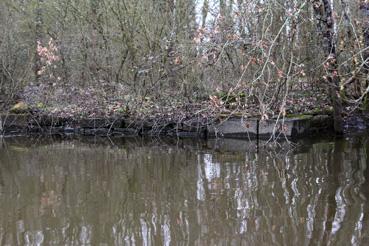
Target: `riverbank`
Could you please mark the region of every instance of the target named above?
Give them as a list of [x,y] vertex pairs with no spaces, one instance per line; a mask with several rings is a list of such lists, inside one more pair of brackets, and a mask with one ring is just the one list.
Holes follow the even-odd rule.
[[[42,104],[29,104],[21,101],[11,107],[6,111],[0,114],[0,135],[24,135],[31,134],[54,135],[110,136],[126,137],[149,136],[189,137],[202,138],[227,138],[271,140],[284,138],[288,139],[325,134],[334,135],[334,121],[331,108],[326,104],[322,104],[317,109],[310,106],[303,99],[298,107],[291,103],[288,107],[288,112],[283,113],[271,112],[267,115],[260,114],[256,105],[250,104],[247,109],[237,108],[232,109],[227,103],[230,98],[224,99],[219,96],[210,99],[201,104],[180,104],[175,107],[155,107],[150,103],[151,107],[145,106],[146,110],[130,109],[118,103],[106,108],[102,108],[92,105],[88,108],[78,107],[52,108]],[[369,116],[356,113],[346,117],[344,126],[346,132],[369,129]]]

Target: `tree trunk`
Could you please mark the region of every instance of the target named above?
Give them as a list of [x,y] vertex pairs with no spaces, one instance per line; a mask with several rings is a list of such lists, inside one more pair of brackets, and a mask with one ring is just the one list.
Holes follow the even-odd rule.
[[[366,1],[362,0],[360,3],[360,8],[362,15],[362,30],[363,34],[364,46],[363,48],[365,49],[369,47],[369,3]],[[369,71],[369,51],[365,50],[363,53],[364,64],[363,68],[363,72],[366,76],[365,87],[364,85],[365,90],[364,93],[369,93],[366,91],[369,86],[369,81],[368,77]],[[364,98],[364,110],[368,112],[369,110],[369,98],[367,94]]]
[[337,68],[338,68],[337,59],[335,36],[335,22],[334,22],[332,5],[330,0],[313,0],[313,6],[316,18],[318,22],[318,32],[320,32],[323,38],[322,42],[325,55],[327,58],[324,66],[326,70],[327,74],[325,78],[328,88],[328,93],[330,97],[333,108],[334,124],[334,129],[337,134],[343,134],[343,122],[342,111],[343,113],[342,99],[340,93],[340,79]]

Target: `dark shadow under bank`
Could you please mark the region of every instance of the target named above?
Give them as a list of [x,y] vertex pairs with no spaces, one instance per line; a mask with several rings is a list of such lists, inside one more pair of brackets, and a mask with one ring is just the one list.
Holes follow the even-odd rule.
[[296,137],[304,135],[311,135],[308,133],[327,131],[332,128],[332,122],[331,117],[326,115],[308,116],[275,120],[269,120],[261,121],[257,119],[248,119],[237,117],[233,117],[214,120],[210,120],[196,119],[184,122],[170,122],[160,123],[153,121],[135,121],[127,119],[94,118],[92,119],[70,119],[46,117],[40,117],[29,114],[9,114],[0,116],[0,130],[6,134],[30,133],[57,134],[72,134],[92,136],[162,136],[189,137],[198,137],[202,138],[211,137],[239,138],[250,139],[268,139],[271,137]]
[[[29,114],[2,114],[0,117],[0,135],[4,136],[25,135],[45,135],[52,136],[56,135],[65,136],[94,136],[115,138],[134,137],[163,137],[182,138],[215,139],[223,138],[228,139],[255,140],[265,142],[273,140],[296,140],[309,137],[318,136],[334,136],[333,127],[333,118],[329,115],[304,115],[287,118],[265,120],[261,120],[254,118],[249,118],[233,117],[213,119],[195,119],[182,122],[170,122],[160,123],[153,121],[141,121],[119,118],[94,118],[90,119],[58,118],[53,118],[49,116],[40,116]],[[369,119],[363,117],[351,117],[345,124],[347,133],[361,131],[368,128]]]

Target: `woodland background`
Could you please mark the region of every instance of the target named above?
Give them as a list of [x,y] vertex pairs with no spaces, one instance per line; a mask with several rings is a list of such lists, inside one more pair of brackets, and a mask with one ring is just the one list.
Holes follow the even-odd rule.
[[16,101],[22,100],[32,107],[50,113],[70,116],[77,115],[93,116],[97,115],[130,114],[140,117],[167,117],[179,119],[193,115],[222,114],[240,114],[246,117],[255,116],[265,119],[292,114],[323,110],[331,111],[335,118],[337,132],[342,130],[343,117],[357,111],[367,111],[369,39],[369,1],[329,0],[120,0],[0,0],[0,100],[4,110]]

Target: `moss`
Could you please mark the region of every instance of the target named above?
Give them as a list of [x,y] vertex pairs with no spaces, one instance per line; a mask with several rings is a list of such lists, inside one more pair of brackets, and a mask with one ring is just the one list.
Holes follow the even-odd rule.
[[287,117],[285,118],[292,119],[309,119],[313,116],[310,114],[290,114],[285,116]]
[[19,152],[28,152],[28,149],[26,148],[14,146],[9,147],[14,151]]
[[245,98],[246,96],[244,92],[236,93],[222,92],[220,92],[215,95],[226,104],[228,104],[232,103],[237,102]]
[[23,102],[20,102],[16,104],[8,111],[11,113],[17,114],[21,114],[28,113],[29,112],[29,108],[27,104]]
[[115,111],[115,113],[121,114],[125,114],[129,113],[129,109],[128,108],[120,107],[121,108],[117,108]]
[[46,109],[46,105],[41,102],[40,102],[36,104],[36,108],[39,109]]
[[307,114],[314,115],[331,115],[333,112],[333,108],[326,108],[320,109],[322,108],[318,108],[313,110],[312,110],[307,113]]
[[369,100],[368,96],[365,96],[362,104],[361,109],[363,112],[369,112]]

